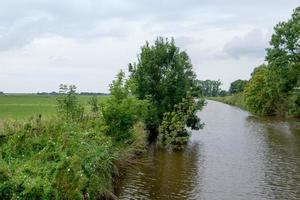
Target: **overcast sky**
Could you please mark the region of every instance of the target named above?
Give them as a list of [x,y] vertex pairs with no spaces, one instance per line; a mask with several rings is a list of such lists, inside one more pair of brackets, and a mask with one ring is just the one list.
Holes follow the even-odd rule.
[[127,69],[128,63],[136,61],[141,46],[147,41],[152,42],[157,36],[174,37],[177,45],[188,52],[199,79],[220,79],[223,83],[223,88],[228,89],[230,82],[240,78],[248,79],[254,67],[264,62],[265,49],[272,33],[274,25],[289,18],[294,8],[300,5],[300,0],[157,0],[25,0],[0,0],[0,91],[11,92],[57,91],[59,83],[76,84],[79,91],[107,92],[109,84],[120,69]]

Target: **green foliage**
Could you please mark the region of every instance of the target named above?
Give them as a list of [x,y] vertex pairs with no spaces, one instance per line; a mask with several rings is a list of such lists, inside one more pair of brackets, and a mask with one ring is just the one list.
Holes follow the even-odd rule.
[[58,110],[59,116],[60,117],[65,120],[78,120],[83,118],[84,107],[80,104],[78,100],[78,96],[76,93],[76,86],[74,85],[66,86],[68,85],[61,84],[59,88],[60,89],[59,93],[61,94],[57,97]]
[[277,71],[280,83],[278,87],[279,92],[287,94],[297,85],[297,81],[300,80],[300,26],[300,7],[295,9],[291,19],[286,22],[282,22],[276,25],[274,29],[275,31],[270,42],[271,47],[267,49],[266,59],[268,62],[269,66],[272,71]]
[[124,83],[126,82],[125,77],[125,73],[122,71],[120,71],[117,75],[116,80],[113,80],[112,84],[110,84],[110,92],[111,94],[116,100],[121,101],[126,98],[127,98],[129,94],[129,90],[127,85]]
[[50,121],[46,122],[39,120],[33,120],[23,124],[15,123],[6,125],[4,131],[6,137],[1,137],[0,150],[0,198],[5,199],[93,199],[98,196],[112,190],[112,177],[114,169],[114,162],[117,155],[111,139],[101,132],[96,128],[84,123],[74,123],[58,121]]
[[241,80],[239,79],[231,83],[229,90],[230,95],[231,94],[234,94],[239,93],[244,91],[244,89],[248,82],[247,80]]
[[189,132],[186,128],[186,125],[193,129],[198,130],[204,125],[200,123],[199,118],[195,117],[196,111],[203,108],[204,103],[200,101],[195,102],[191,96],[189,96],[180,103],[175,105],[173,111],[165,113],[163,120],[159,128],[158,143],[161,147],[162,146],[173,149],[181,149],[188,142],[189,136]]
[[245,97],[245,102],[247,106],[250,111],[260,115],[271,115],[276,113],[276,105],[279,105],[277,101],[278,101],[280,97],[278,96],[279,94],[277,90],[276,91],[276,87],[273,83],[274,80],[271,77],[271,70],[266,65],[262,65],[253,73],[252,77],[249,82],[248,86],[245,89],[244,95]]
[[300,7],[297,7],[294,11],[291,18],[286,22],[281,22],[274,27],[275,32],[272,36],[270,43],[271,47],[267,49],[267,54],[266,58],[270,65],[274,65],[278,67],[287,67],[290,65],[299,64],[300,60],[300,46],[299,42],[300,38]]
[[165,113],[172,112],[175,105],[181,103],[183,99],[187,97],[188,93],[192,94],[195,97],[199,97],[201,93],[197,92],[196,76],[193,70],[190,59],[185,51],[181,51],[175,44],[173,38],[170,42],[168,39],[158,38],[152,46],[148,42],[142,47],[137,63],[129,64],[129,70],[131,73],[129,83],[128,81],[132,93],[139,99],[146,100],[149,102],[149,107],[145,121],[147,126],[151,133],[150,138],[155,139],[157,134],[159,125],[162,123]]
[[124,78],[125,76],[122,70],[117,76],[116,80],[110,85],[110,89],[111,95],[107,100],[102,102],[101,106],[101,110],[106,127],[106,133],[109,135],[114,137],[117,141],[131,139],[132,135],[132,131],[133,125],[139,121],[143,121],[146,111],[147,105],[147,101],[139,100],[134,97],[129,95],[128,87],[126,86]]
[[197,83],[201,91],[202,95],[208,97],[212,97],[219,96],[221,91],[220,85],[221,87],[222,83],[220,81],[220,80],[215,81],[213,80],[206,80],[204,81],[198,80]]
[[122,143],[115,143],[113,139],[104,132],[105,126],[101,118],[89,118],[79,121],[66,121],[58,120],[44,121],[40,118],[31,120],[24,123],[5,123],[0,133],[0,199],[6,200],[7,199],[100,199],[100,197],[110,197],[113,190],[113,177],[117,173],[116,162],[127,162],[130,157],[136,153],[142,152],[145,147],[145,133],[143,123],[136,124],[131,127],[132,133],[132,138],[130,142]]
[[[74,86],[61,85],[61,91],[57,101],[59,110],[58,117],[46,122],[40,117],[32,118],[24,123],[16,122],[4,122],[0,130],[0,199],[93,199],[108,198],[112,196],[113,186],[113,176],[117,173],[115,164],[126,157],[144,148],[145,143],[143,139],[146,136],[141,122],[146,109],[146,102],[129,96],[128,90],[124,83],[124,74],[121,72],[111,86],[112,96],[108,97],[106,101],[101,104],[101,113],[95,115],[99,110],[97,98],[93,97],[89,102],[93,115],[84,112],[83,108],[79,102]],[[121,140],[124,142],[114,142]]]
[[289,114],[296,117],[300,117],[300,87],[298,87],[300,86],[296,87],[289,98]]
[[94,113],[98,113],[99,109],[98,99],[97,96],[92,96],[88,103],[90,105],[92,113],[93,112]]
[[232,105],[245,109],[247,109],[246,104],[245,106],[244,95],[243,93],[236,93],[238,94],[234,94],[229,96],[220,97],[222,96],[218,97],[209,97],[208,99],[221,102],[231,105]]
[[275,31],[270,42],[270,46],[267,50],[266,60],[268,61],[268,64],[255,69],[249,82],[245,90],[245,102],[250,111],[262,115],[284,115],[289,114],[295,116],[299,116],[298,94],[295,90],[299,87],[300,73],[300,43],[299,45],[300,37],[300,7],[295,9],[291,19],[286,22],[282,22],[276,25],[274,29]]
[[228,92],[225,90],[221,90],[219,93],[220,98],[221,97],[224,97],[228,95]]

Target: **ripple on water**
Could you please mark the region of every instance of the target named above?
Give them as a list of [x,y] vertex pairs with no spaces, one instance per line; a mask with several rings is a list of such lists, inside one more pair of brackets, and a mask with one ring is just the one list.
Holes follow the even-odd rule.
[[300,122],[295,120],[285,121],[274,118],[261,118],[255,117],[240,109],[220,103],[211,101],[199,115],[206,125],[203,130],[193,132],[190,143],[184,152],[169,152],[153,148],[142,162],[134,167],[130,168],[121,186],[119,197],[121,199],[206,199],[210,200],[257,199],[300,199]]

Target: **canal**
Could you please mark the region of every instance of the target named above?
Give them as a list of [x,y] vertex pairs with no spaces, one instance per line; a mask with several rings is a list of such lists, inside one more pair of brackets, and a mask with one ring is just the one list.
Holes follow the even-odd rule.
[[300,121],[294,120],[285,120],[274,118],[262,118],[256,117],[241,109],[218,102],[208,101],[208,105],[198,114],[205,126],[201,131],[192,131],[190,142],[185,150],[181,152],[172,152],[151,148],[146,158],[142,159],[139,164],[129,169],[126,176],[122,182],[118,196],[122,199],[161,199],[165,200],[172,199],[234,200],[280,199],[300,199]]

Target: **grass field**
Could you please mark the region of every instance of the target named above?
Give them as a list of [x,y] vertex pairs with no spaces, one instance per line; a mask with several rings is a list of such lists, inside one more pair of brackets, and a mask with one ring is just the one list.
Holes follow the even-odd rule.
[[[24,119],[42,114],[43,117],[50,117],[55,115],[57,110],[56,105],[56,100],[57,96],[53,96],[29,94],[12,94],[10,95],[0,95],[0,120],[17,119]],[[88,102],[91,96],[85,96],[81,95],[83,96],[79,96],[79,101],[88,108]],[[98,96],[99,101],[107,96]]]

